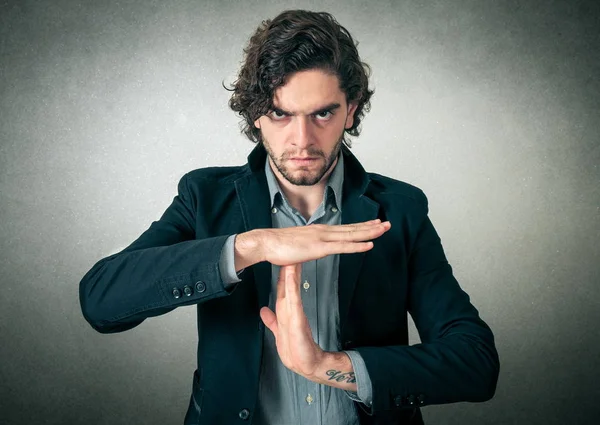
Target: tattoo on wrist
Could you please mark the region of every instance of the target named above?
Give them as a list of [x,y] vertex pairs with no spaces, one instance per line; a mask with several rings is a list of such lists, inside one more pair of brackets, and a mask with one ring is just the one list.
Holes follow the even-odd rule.
[[337,370],[332,369],[327,371],[326,374],[328,376],[330,381],[342,382],[345,381],[348,383],[356,383],[355,375],[354,372],[344,372]]

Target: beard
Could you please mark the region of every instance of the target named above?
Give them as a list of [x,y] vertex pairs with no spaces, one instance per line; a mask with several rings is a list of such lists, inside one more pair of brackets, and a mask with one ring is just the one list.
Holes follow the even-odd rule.
[[341,149],[341,145],[343,141],[343,131],[329,156],[326,156],[324,152],[320,150],[312,148],[308,148],[307,152],[309,157],[316,157],[325,159],[324,163],[317,169],[313,171],[309,169],[309,167],[295,171],[290,170],[287,165],[287,161],[294,156],[295,153],[284,152],[280,157],[276,157],[270,146],[268,141],[263,137],[263,144],[268,155],[281,175],[290,183],[297,186],[311,186],[320,182],[323,177],[330,169],[334,163]]

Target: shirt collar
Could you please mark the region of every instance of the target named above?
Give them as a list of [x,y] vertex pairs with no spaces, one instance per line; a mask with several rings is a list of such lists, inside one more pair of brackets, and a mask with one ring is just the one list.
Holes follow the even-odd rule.
[[[340,152],[338,155],[338,160],[336,165],[329,177],[328,182],[325,188],[325,192],[324,196],[327,196],[329,187],[333,191],[334,197],[333,201],[337,209],[341,211],[342,190],[344,178],[344,155]],[[268,156],[265,162],[265,171],[271,203],[271,207],[275,207],[276,197],[278,193],[283,199],[285,197],[269,164]],[[331,202],[328,198],[327,202]]]

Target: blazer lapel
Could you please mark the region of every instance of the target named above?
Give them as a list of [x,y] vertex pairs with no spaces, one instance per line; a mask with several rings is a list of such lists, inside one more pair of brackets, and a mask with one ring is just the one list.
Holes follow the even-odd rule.
[[[272,220],[270,214],[270,203],[268,187],[263,168],[266,160],[266,151],[259,145],[253,149],[248,158],[248,165],[250,170],[246,175],[235,181],[235,186],[238,198],[241,208],[245,231],[256,229],[272,227]],[[259,307],[268,306],[271,283],[271,264],[267,262],[256,263],[253,268],[258,297]]]
[[[343,145],[344,162],[345,166],[342,199],[342,224],[358,223],[378,218],[379,204],[364,195],[370,180],[363,167],[347,148]],[[344,335],[344,328],[356,283],[361,270],[365,253],[354,253],[352,254],[340,254],[338,285],[339,319],[341,331],[340,335]]]

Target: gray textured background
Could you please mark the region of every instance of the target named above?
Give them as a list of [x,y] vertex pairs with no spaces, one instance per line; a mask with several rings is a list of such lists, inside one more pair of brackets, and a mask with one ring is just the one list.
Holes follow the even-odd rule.
[[83,319],[78,304],[78,282],[95,261],[126,246],[163,213],[175,194],[177,180],[190,169],[212,165],[242,164],[253,146],[239,134],[237,118],[227,107],[228,94],[220,85],[235,78],[246,40],[261,20],[293,7],[330,11],[359,40],[361,56],[373,66],[374,104],[352,149],[367,169],[415,184],[429,195],[431,214],[456,275],[495,333],[502,363],[496,398],[487,403],[428,407],[423,411],[428,424],[597,424],[600,416],[599,294],[600,135],[600,1],[289,2],[179,1],[0,1],[0,424],[179,424],[188,404],[196,349],[195,309],[189,306],[149,320],[131,331],[113,335],[96,334]]

